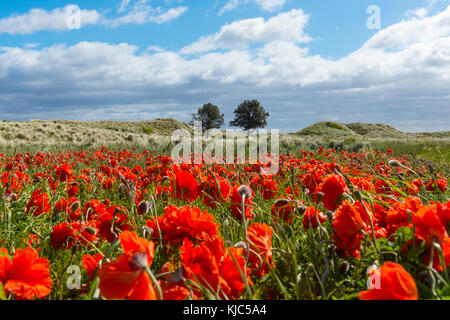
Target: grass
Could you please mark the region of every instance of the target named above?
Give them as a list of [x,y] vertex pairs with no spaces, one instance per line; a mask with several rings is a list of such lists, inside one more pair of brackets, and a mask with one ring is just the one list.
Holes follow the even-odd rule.
[[[171,141],[171,133],[177,129],[185,129],[192,133],[193,129],[191,125],[172,119],[156,119],[149,121],[105,121],[89,122],[61,120],[52,120],[48,121],[34,120],[22,122],[0,121],[0,152],[10,154],[18,151],[27,152],[70,150],[93,150],[102,146],[106,146],[111,150],[119,150],[136,148],[138,150],[151,149],[161,153],[168,154],[174,145]],[[282,134],[280,138],[280,153],[297,153],[301,150],[316,151],[319,147],[330,148],[352,152],[372,149],[380,151],[391,149],[401,153],[433,161],[444,166],[448,166],[450,162],[450,132],[414,133],[404,133],[388,125],[378,124],[352,123],[347,124],[328,121],[316,123],[294,134]]]

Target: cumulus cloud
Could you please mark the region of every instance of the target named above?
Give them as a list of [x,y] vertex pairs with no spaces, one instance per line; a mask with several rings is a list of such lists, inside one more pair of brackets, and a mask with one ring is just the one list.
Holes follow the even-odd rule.
[[309,36],[305,34],[304,29],[308,23],[309,19],[309,15],[305,14],[303,10],[299,9],[295,9],[288,12],[281,13],[267,20],[267,21],[262,18],[257,18],[241,20],[222,26],[219,32],[212,35],[202,37],[197,41],[183,48],[180,53],[187,54],[191,54],[204,52],[219,49],[231,49],[246,48],[249,44],[256,43],[265,43],[276,40],[287,41],[291,41],[297,43],[307,42],[311,40]]
[[[14,14],[7,18],[0,19],[0,34],[5,33],[14,35],[17,34],[29,34],[40,31],[61,31],[68,30],[68,20],[73,13],[74,5],[67,5],[67,6],[49,11],[42,9],[35,8],[30,10],[29,12],[21,15]],[[91,25],[98,24],[103,16],[95,10],[80,10],[80,20],[83,25]]]
[[188,6],[180,6],[164,10],[159,7],[154,8],[148,4],[149,0],[138,0],[129,8],[130,0],[123,0],[118,12],[124,14],[114,17],[108,17],[96,10],[91,10],[81,9],[75,5],[68,5],[62,8],[57,8],[50,11],[37,8],[32,9],[27,13],[20,15],[14,14],[7,18],[0,19],[0,34],[4,33],[13,34],[30,34],[41,31],[64,31],[74,29],[73,25],[74,21],[79,21],[79,28],[90,25],[101,25],[111,27],[117,27],[121,25],[132,24],[154,23],[159,24],[166,23],[178,18],[188,10]]
[[[0,111],[4,117],[19,120],[30,118],[123,119],[140,119],[144,117],[177,115],[180,120],[188,121],[192,110],[209,101],[221,106],[226,114],[232,114],[232,109],[245,99],[259,99],[271,114],[270,126],[291,132],[318,120],[386,122],[404,130],[448,130],[450,87],[450,6],[446,10],[429,17],[408,19],[379,31],[357,50],[339,60],[335,60],[311,54],[306,46],[303,28],[307,20],[297,25],[300,33],[269,35],[255,31],[254,22],[247,24],[237,21],[238,26],[246,26],[239,30],[251,30],[258,43],[250,48],[251,39],[234,31],[225,36],[226,25],[216,35],[204,37],[210,40],[208,49],[197,50],[198,55],[190,56],[156,47],[150,47],[143,51],[127,43],[113,44],[98,42],[81,42],[72,46],[28,47],[22,48],[0,47]],[[256,22],[259,27],[269,24],[270,19]],[[222,51],[210,51],[217,48]]]
[[271,12],[279,10],[283,7],[286,1],[287,0],[228,0],[224,6],[223,6],[219,12],[219,16],[228,11],[230,11],[236,9],[242,3],[253,3],[257,5],[263,10]]
[[449,35],[450,31],[450,22],[449,18],[450,12],[450,5],[446,10],[433,16],[427,17],[416,17],[388,27],[380,31],[365,43],[362,49],[398,50],[400,50],[416,43],[429,42]]

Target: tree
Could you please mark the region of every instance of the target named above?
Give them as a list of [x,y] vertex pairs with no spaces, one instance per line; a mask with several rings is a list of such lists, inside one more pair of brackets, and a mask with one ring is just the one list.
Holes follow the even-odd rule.
[[247,130],[258,128],[264,128],[267,124],[267,119],[270,114],[260,105],[259,101],[255,100],[246,100],[238,106],[234,111],[235,115],[235,119],[230,122],[230,126],[241,127]]
[[199,108],[196,114],[192,114],[192,119],[191,124],[194,124],[194,121],[200,121],[202,124],[202,128],[204,131],[215,128],[220,128],[224,123],[224,114],[221,114],[218,106],[209,103],[202,106],[204,107]]

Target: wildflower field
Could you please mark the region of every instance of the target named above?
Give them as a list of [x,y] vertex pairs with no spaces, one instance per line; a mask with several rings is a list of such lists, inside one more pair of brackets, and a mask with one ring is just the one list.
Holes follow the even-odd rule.
[[175,165],[169,156],[154,154],[149,151],[126,150],[114,152],[102,147],[95,151],[0,154],[0,299],[149,299],[153,300],[198,299],[442,299],[450,299],[450,281],[447,268],[450,263],[450,238],[448,234],[450,207],[446,176],[449,172],[432,163],[397,154],[390,150],[384,153],[372,151],[350,153],[320,148],[315,152],[302,151],[295,155],[281,154],[278,174],[271,176],[261,175],[261,163],[253,164]]

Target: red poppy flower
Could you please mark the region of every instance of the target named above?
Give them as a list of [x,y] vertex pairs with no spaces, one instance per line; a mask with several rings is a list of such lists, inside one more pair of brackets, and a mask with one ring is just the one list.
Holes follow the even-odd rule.
[[74,171],[71,165],[67,163],[58,167],[55,172],[56,176],[59,180],[60,181],[67,181],[71,180],[74,173]]
[[[180,252],[180,256],[185,272],[185,277],[190,279],[200,284],[214,293],[219,292],[219,295],[223,298],[237,299],[243,293],[245,286],[239,271],[233,261],[233,257],[242,272],[245,265],[245,259],[243,256],[243,249],[232,248],[224,250],[223,240],[217,237],[215,240],[202,242],[198,247],[194,247],[193,243],[189,240],[185,240]],[[248,283],[251,284],[251,282],[248,269]]]
[[347,201],[344,201],[343,203],[334,214],[332,226],[334,230],[334,234],[333,237],[337,246],[344,251],[344,256],[351,255],[356,258],[360,257],[359,251],[361,246],[361,241],[364,236],[364,232],[368,232],[370,229],[370,220],[362,205],[358,201],[353,205]]
[[[164,300],[184,300],[189,297],[192,297],[194,300],[198,298],[184,285],[184,281],[182,275],[182,274],[178,271],[182,269],[175,270],[175,266],[170,263],[171,262],[166,262],[161,269],[161,273],[170,273],[162,277],[165,280],[161,280],[161,287]],[[178,275],[174,278],[174,273]]]
[[230,191],[231,187],[229,183],[225,178],[220,177],[216,179],[213,177],[209,176],[209,180],[201,183],[199,187],[200,193],[201,196],[205,205],[215,209],[217,205],[216,202],[226,202]]
[[273,177],[267,177],[262,179],[261,184],[261,192],[262,196],[265,200],[269,200],[275,198],[277,194],[278,190],[278,187],[276,181],[271,178]]
[[399,263],[387,262],[378,270],[374,270],[371,276],[372,278],[379,277],[379,288],[375,287],[369,290],[363,291],[359,293],[359,298],[362,300],[418,300],[418,292],[416,284],[413,278]]
[[103,180],[102,185],[102,189],[104,190],[108,190],[112,189],[113,184],[115,181],[115,179],[113,178],[107,178]]
[[184,300],[189,297],[191,296],[191,294],[188,288],[182,285],[181,286],[178,282],[166,281],[162,281],[162,285],[161,285],[163,297],[164,300]]
[[82,261],[83,268],[85,269],[90,279],[99,265],[99,262],[103,259],[103,255],[99,253],[98,253],[94,255],[93,256],[89,254],[83,256]]
[[409,222],[412,215],[416,213],[423,205],[420,199],[415,197],[408,197],[402,202],[398,202],[393,205],[387,213],[385,217],[386,227],[389,235],[393,234],[399,228],[405,226],[409,226]]
[[[230,207],[232,215],[238,220],[242,220],[242,196],[239,192],[241,186],[235,186],[232,190],[230,195],[231,203]],[[253,214],[252,210],[253,204],[252,200],[254,195],[254,191],[249,188],[250,189],[252,194],[251,197],[245,197],[244,206],[245,216],[247,220],[251,220],[253,218]]]
[[0,249],[0,281],[3,285],[6,292],[14,294],[16,298],[30,300],[36,298],[43,298],[51,293],[52,281],[50,277],[50,266],[47,258],[40,258],[38,252],[33,248],[28,247],[24,249],[17,249],[11,261],[6,248]]
[[427,245],[431,245],[432,241],[438,242],[442,241],[444,238],[448,237],[447,231],[437,213],[435,206],[422,206],[414,215],[412,218],[412,223],[415,227],[416,232],[415,236],[420,239],[425,241]]
[[128,216],[124,213],[125,209],[121,206],[115,205],[107,208],[105,212],[98,217],[98,225],[100,236],[110,242],[114,241],[119,230],[122,231],[130,230],[131,229],[128,223]]
[[436,210],[436,212],[440,219],[445,229],[448,229],[450,220],[450,201],[449,201],[446,203],[442,204],[438,202],[435,204]]
[[120,255],[115,261],[104,263],[97,273],[100,279],[99,288],[103,296],[108,299],[148,300],[156,300],[156,293],[151,280],[144,269],[151,266],[154,256],[154,243],[145,239],[138,237],[135,232],[124,231],[119,237],[124,254]]
[[435,185],[443,192],[445,192],[447,189],[447,180],[443,177],[440,179],[436,179],[436,181],[431,181],[427,183],[426,189],[429,191],[435,191]]
[[[157,217],[158,224],[157,224],[155,219],[153,216],[152,218],[147,220],[146,223],[146,227],[148,227],[150,234],[151,239],[156,240],[160,240],[160,235],[159,230],[161,227],[162,221],[162,217],[160,216]],[[159,224],[159,229],[158,227]]]
[[275,265],[272,260],[272,242],[273,228],[265,224],[259,223],[252,223],[247,229],[249,244],[250,242],[250,248],[257,253],[261,257],[258,257],[255,253],[251,251],[249,257],[249,262],[253,270],[254,268],[254,273],[257,277],[261,277],[268,273],[271,270],[267,264],[268,262],[271,268]]
[[191,202],[197,198],[198,194],[198,185],[197,181],[193,175],[189,171],[181,170],[175,173],[175,195],[178,199]]
[[[439,272],[443,272],[443,265],[437,250],[434,246],[429,246],[426,250],[424,257],[424,262],[422,262],[426,265],[429,265],[431,256],[431,250],[434,250],[433,255],[433,268]],[[447,268],[450,264],[450,237],[445,237],[447,238],[442,239],[439,244],[441,247],[442,252],[444,260],[445,267]]]
[[43,192],[42,188],[33,192],[31,198],[28,202],[26,209],[27,214],[31,213],[35,216],[38,216],[44,213],[45,213],[49,212],[51,207],[50,206],[49,199],[47,193]]
[[297,201],[293,201],[286,199],[278,199],[272,206],[271,210],[271,214],[275,217],[282,220],[287,223],[292,223],[293,219],[295,215],[295,212],[300,203]]
[[69,198],[77,196],[77,195],[79,191],[79,189],[77,185],[73,185],[69,187],[68,186],[67,191]]
[[186,206],[179,208],[173,205],[166,208],[164,216],[162,217],[160,227],[164,233],[164,241],[171,243],[181,243],[184,238],[200,241],[213,239],[218,236],[218,224],[213,222],[214,220],[214,216],[208,213],[206,210],[202,212],[198,207],[194,206],[195,207]]
[[[315,207],[311,206],[309,206],[306,210],[304,215],[303,218],[302,222],[306,230],[307,229],[312,228],[316,228],[319,226],[318,225],[315,214]],[[326,221],[327,218],[321,211],[317,210],[317,215],[318,219],[321,224]]]
[[338,206],[337,202],[340,197],[344,193],[348,193],[349,191],[344,179],[342,176],[335,174],[331,174],[324,178],[323,182],[316,188],[316,194],[321,191],[324,195],[322,200],[324,207],[328,210],[334,211]]
[[303,175],[299,176],[302,182],[306,189],[308,189],[308,193],[311,194],[315,193],[317,187],[320,183],[322,179],[322,175],[324,174],[324,171],[316,167],[310,171]]
[[78,225],[74,224],[72,225],[66,222],[54,226],[51,235],[51,245],[56,249],[67,249],[72,247],[76,242],[78,238],[76,234]]

